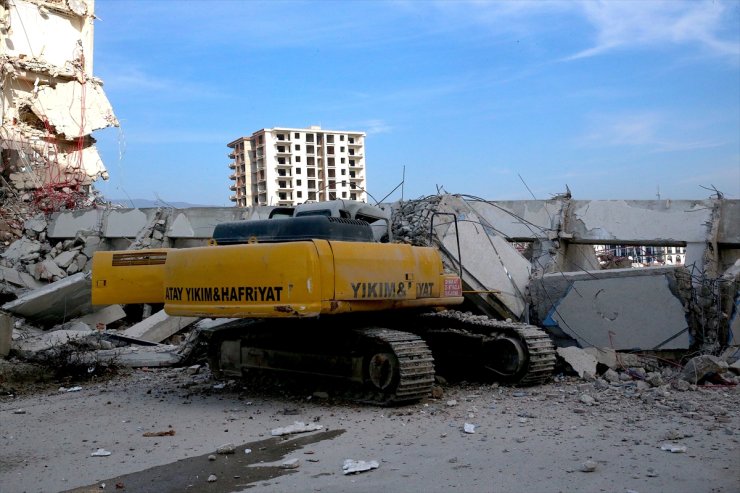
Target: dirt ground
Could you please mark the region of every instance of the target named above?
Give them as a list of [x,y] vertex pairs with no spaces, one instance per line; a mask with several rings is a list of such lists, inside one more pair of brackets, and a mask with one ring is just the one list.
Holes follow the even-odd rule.
[[[81,390],[67,391],[54,386],[0,396],[0,489],[3,493],[69,491],[194,492],[310,492],[418,492],[740,492],[740,419],[738,415],[740,390],[736,387],[701,387],[682,392],[668,386],[641,390],[632,382],[609,384],[561,377],[549,385],[525,389],[463,383],[443,387],[443,397],[396,408],[368,407],[312,390],[258,389],[240,382],[217,388],[206,372],[191,375],[187,368],[149,371],[137,370],[104,382],[80,384]],[[271,430],[298,422],[322,425],[322,430],[283,437],[271,437]],[[379,468],[357,474],[343,475],[344,460],[378,461]],[[215,454],[218,447],[229,442],[235,446],[234,454]],[[90,455],[102,448],[111,455],[99,457]],[[473,425],[472,433],[464,432],[465,424]],[[163,435],[145,438],[145,432]]]

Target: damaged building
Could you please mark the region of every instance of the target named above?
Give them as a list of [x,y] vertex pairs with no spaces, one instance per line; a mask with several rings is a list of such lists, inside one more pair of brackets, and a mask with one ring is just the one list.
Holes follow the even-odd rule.
[[[719,355],[737,344],[739,330],[740,280],[740,201],[717,198],[688,201],[581,201],[565,195],[546,201],[490,201],[460,195],[436,195],[422,199],[383,205],[391,219],[394,241],[418,245],[434,245],[440,250],[447,269],[461,274],[464,289],[471,293],[462,310],[474,310],[496,318],[529,323],[547,329],[563,359],[589,357],[591,374],[599,363],[614,367],[616,361],[629,361],[629,356],[666,357],[680,362],[685,354]],[[98,349],[125,356],[126,364],[152,366],[182,364],[193,341],[183,337],[221,322],[166,315],[158,306],[139,308],[132,318],[132,306],[95,307],[89,304],[91,257],[96,250],[138,250],[154,248],[184,248],[207,245],[216,224],[233,221],[267,219],[273,207],[250,208],[138,209],[94,209],[57,212],[46,220],[40,217],[25,221],[26,236],[10,245],[0,258],[4,298],[6,353],[11,345],[10,334],[20,337],[19,326],[82,332],[74,335],[100,338],[100,329],[115,328],[113,342],[134,343],[135,349],[115,349],[104,344]],[[600,264],[593,246],[606,244],[663,246],[676,244],[686,251],[685,265],[608,269]]]
[[119,124],[102,89],[102,81],[93,75],[93,42],[94,0],[2,0],[0,4],[0,72],[2,88],[2,108],[0,112],[0,240],[7,241],[22,235],[24,220],[39,212],[46,213],[90,206],[96,199],[92,184],[97,179],[107,179],[108,175],[96,148],[92,132]]

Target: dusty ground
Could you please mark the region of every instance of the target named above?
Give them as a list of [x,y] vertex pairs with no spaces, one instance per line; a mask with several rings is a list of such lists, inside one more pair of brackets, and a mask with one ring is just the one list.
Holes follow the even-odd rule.
[[[103,491],[112,491],[159,492],[304,491],[549,492],[740,492],[740,419],[738,415],[740,391],[737,387],[704,387],[680,393],[667,387],[638,391],[633,384],[608,385],[565,379],[545,386],[523,389],[463,384],[445,387],[443,398],[398,408],[368,407],[320,396],[297,395],[246,388],[240,383],[216,390],[206,375],[191,375],[184,369],[133,372],[102,383],[84,383],[78,392],[62,392],[56,387],[0,397],[0,492]],[[289,425],[296,421],[321,424],[324,430],[282,438],[271,436],[271,429]],[[356,475],[342,475],[344,459],[378,460],[380,468]],[[227,441],[236,445],[236,453],[209,460],[208,456]],[[664,443],[686,447],[684,454],[660,450]],[[297,469],[280,468],[284,460],[299,458]],[[172,431],[174,436],[144,437],[143,433]],[[91,457],[99,447],[111,452],[108,457]],[[475,424],[474,434],[463,433],[464,423]],[[580,470],[589,459],[594,472]],[[210,484],[206,479],[213,473],[218,479]]]

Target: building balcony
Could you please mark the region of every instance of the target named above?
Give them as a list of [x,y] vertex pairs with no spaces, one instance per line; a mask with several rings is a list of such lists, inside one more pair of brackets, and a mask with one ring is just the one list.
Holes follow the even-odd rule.
[[237,201],[237,197],[236,195],[232,195],[229,197],[230,201],[235,202]]
[[227,154],[227,157],[230,159],[234,159],[236,158],[236,154],[235,152],[231,152]]
[[356,140],[354,141],[356,142],[347,142],[348,147],[354,147],[352,148],[362,147],[363,145],[362,143]]
[[229,162],[229,167],[230,169],[234,169],[236,168],[236,164],[235,162],[231,162],[230,164]]
[[354,161],[356,162],[354,163],[349,163],[348,165],[349,169],[359,169],[363,168],[363,166],[361,162]]
[[350,176],[349,179],[352,182],[359,182],[364,181],[364,178],[359,176]]
[[278,191],[291,191],[295,188],[289,183],[286,184],[282,186],[280,185],[277,186]]
[[237,174],[236,173],[232,173],[229,177],[230,180],[235,180],[237,178]]
[[358,158],[362,158],[365,156],[361,153],[355,152],[354,154],[350,153],[349,152],[347,156],[350,158],[355,158],[360,159]]
[[234,184],[229,187],[231,191],[236,191],[237,187],[237,186],[238,185]]

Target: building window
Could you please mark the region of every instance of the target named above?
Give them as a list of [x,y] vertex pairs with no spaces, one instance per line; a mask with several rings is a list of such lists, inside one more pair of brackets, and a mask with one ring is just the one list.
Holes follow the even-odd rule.
[[343,164],[345,164],[345,158],[343,157],[340,158],[340,163]]
[[285,146],[278,146],[277,148],[278,152],[285,152]]
[[298,175],[302,174],[301,168],[300,167],[296,167],[295,170],[295,174]]
[[346,171],[345,169],[341,169],[341,175],[346,175]]
[[345,147],[341,146],[343,147],[340,147],[340,153],[344,153],[345,151]]
[[302,198],[302,191],[297,191],[297,198]]
[[314,142],[314,134],[306,134],[305,140],[308,142]]
[[315,189],[315,180],[308,180],[308,188],[311,189]]
[[301,186],[302,184],[302,180],[298,179],[300,180],[296,180],[296,186]]
[[335,166],[335,160],[332,156],[331,158],[328,158],[328,166]]
[[307,176],[310,177],[315,177],[315,169],[311,168],[310,168],[308,169],[307,170]]
[[297,163],[300,162],[301,162],[301,156],[297,156],[296,155],[295,160]]
[[331,178],[335,177],[335,170],[333,169],[329,169],[328,172],[328,176]]
[[286,158],[284,157],[279,157],[278,159],[278,163],[281,164],[286,164]]
[[334,143],[334,135],[330,135],[332,134],[328,135],[327,134],[326,140],[327,138],[327,143]]
[[310,166],[314,166],[315,164],[315,158],[313,157],[308,157],[307,160],[307,165]]
[[314,146],[312,145],[307,145],[306,148],[306,152],[309,154],[314,154]]
[[349,165],[352,166],[356,165],[355,164],[355,160],[354,159],[350,159],[349,161]]
[[342,198],[347,198],[347,192],[342,192]]
[[284,181],[279,181],[279,188],[286,188],[286,182]]
[[354,144],[355,140],[354,141],[354,137],[349,137],[348,140],[349,144]]
[[353,200],[357,200],[357,197],[355,193],[353,193],[350,195],[350,199]]
[[296,151],[299,151],[300,150],[300,146],[301,145],[297,144],[294,146]]
[[332,146],[327,146],[327,154],[332,155],[334,154],[334,147]]
[[287,194],[284,192],[280,192],[278,195],[280,200],[286,200],[287,198]]
[[277,140],[282,141],[286,140],[285,139],[285,135],[283,134],[277,134]]
[[309,192],[308,195],[308,199],[311,200],[316,200],[316,192]]
[[294,133],[294,138],[296,139],[300,139],[300,134],[298,133]]
[[340,141],[344,141],[344,135],[340,135]]
[[333,180],[329,180],[329,183],[328,188],[331,190],[335,190],[336,188],[336,182]]
[[349,155],[353,156],[354,154],[354,150],[352,149],[349,150]]

